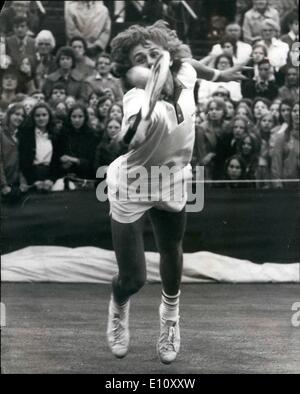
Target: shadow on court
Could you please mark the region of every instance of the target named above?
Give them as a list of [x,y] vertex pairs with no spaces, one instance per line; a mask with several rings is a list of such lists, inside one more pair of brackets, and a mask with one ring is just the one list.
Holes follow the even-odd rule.
[[184,285],[182,289],[181,310],[181,329],[182,343],[180,355],[174,364],[167,366],[160,363],[156,355],[156,341],[158,334],[158,307],[160,299],[160,285],[148,285],[132,300],[131,311],[131,348],[127,358],[118,361],[111,355],[106,343],[105,335],[108,303],[110,287],[106,285],[76,284],[30,284],[4,283],[2,287],[2,301],[6,306],[6,327],[2,328],[1,337],[1,364],[3,373],[61,373],[126,374],[137,373],[163,374],[246,373],[300,373],[300,350],[299,345],[300,329],[292,326],[292,304],[299,300],[299,284],[258,284],[244,285],[216,284]]

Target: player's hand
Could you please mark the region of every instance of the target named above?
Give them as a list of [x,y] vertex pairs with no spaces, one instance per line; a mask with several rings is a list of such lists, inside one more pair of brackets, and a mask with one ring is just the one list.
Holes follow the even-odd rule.
[[244,75],[241,73],[244,71],[253,70],[253,67],[249,67],[247,66],[248,62],[248,60],[244,62],[239,64],[238,64],[231,68],[223,71],[222,70],[220,76],[218,79],[219,82],[225,82],[236,81],[247,80],[248,78]]

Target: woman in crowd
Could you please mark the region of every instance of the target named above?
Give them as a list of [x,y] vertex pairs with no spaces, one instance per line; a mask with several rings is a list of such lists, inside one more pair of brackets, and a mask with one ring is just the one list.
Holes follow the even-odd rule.
[[221,39],[220,43],[223,53],[224,54],[230,56],[232,59],[234,64],[236,64],[238,63],[237,54],[237,41],[233,38],[226,35]]
[[216,155],[214,161],[214,180],[222,179],[224,168],[224,164],[227,159],[232,156],[236,154],[238,149],[239,144],[243,136],[248,134],[250,130],[250,124],[249,120],[245,117],[241,116],[235,116],[230,124],[228,125],[227,132],[222,134],[218,140],[216,146]]
[[5,70],[0,70],[1,74],[0,75],[1,79],[0,92],[0,106],[3,110],[7,110],[8,106],[15,100],[18,90],[19,86],[19,82],[18,71],[14,66],[10,66]]
[[280,99],[287,99],[285,98],[291,99],[294,101],[299,101],[299,71],[298,67],[295,67],[291,66],[287,68],[285,76],[285,81],[284,86],[282,86],[279,90],[279,95]]
[[112,163],[117,157],[124,153],[123,149],[120,143],[120,139],[119,139],[121,128],[121,122],[117,119],[112,118],[108,119],[103,136],[102,140],[98,145],[96,149],[95,158],[95,169],[97,170],[98,167],[108,165]]
[[207,109],[207,120],[198,127],[196,129],[196,138],[195,140],[193,165],[205,165],[205,179],[212,180],[215,174],[215,160],[217,144],[219,140],[226,131],[227,124],[225,120],[226,116],[226,106],[224,100],[217,98],[213,98],[208,102]]
[[270,153],[270,144],[271,130],[275,127],[276,122],[272,114],[270,112],[263,115],[260,119],[258,126],[258,130],[260,138],[260,151],[257,170],[256,179],[260,181],[266,181],[264,182],[259,182],[257,185],[258,188],[269,188],[269,184],[268,180],[270,179],[270,160],[271,162]]
[[103,134],[103,130],[100,124],[99,120],[96,115],[96,111],[93,107],[89,106],[88,108],[87,106],[87,111],[89,120],[88,124],[89,126],[93,131],[94,135],[96,139],[96,143],[99,143],[101,139]]
[[272,115],[273,115],[276,120],[277,124],[279,123],[280,113],[280,107],[282,100],[277,98],[278,99],[273,100],[273,101],[270,107],[270,111]]
[[[275,188],[283,188],[293,187],[299,187],[300,156],[299,141],[299,102],[295,102],[292,107],[289,124],[287,129],[277,137],[272,155],[272,162],[271,169],[272,179],[278,181],[274,184]],[[297,180],[293,183],[289,184],[285,184],[281,181],[289,179]]]
[[55,163],[56,143],[55,138],[53,116],[49,106],[45,103],[40,103],[35,106],[30,113],[24,125],[19,132],[19,146],[20,164],[21,170],[25,177],[29,185],[35,184],[37,190],[46,191],[50,191],[55,179]]
[[59,172],[60,176],[69,174],[73,174],[79,178],[90,179],[96,178],[93,169],[93,164],[95,148],[95,139],[92,131],[88,124],[89,122],[88,114],[85,106],[77,103],[69,112],[65,130],[62,132],[58,141],[59,150],[58,155],[60,164],[59,165]]
[[100,98],[101,97],[96,94],[98,93],[92,92],[88,98],[87,102],[89,107],[95,108],[93,109],[96,110],[97,108],[98,103]]
[[18,194],[20,191],[24,191],[28,188],[26,182],[20,171],[19,162],[18,139],[18,132],[23,123],[26,116],[24,108],[21,104],[15,104],[10,106],[3,120],[2,125],[0,128],[0,142],[1,140],[0,149],[1,153],[0,158],[0,170],[1,190],[2,196],[10,196]]
[[[257,171],[258,164],[258,160],[260,149],[260,144],[258,139],[254,133],[248,133],[243,136],[240,141],[238,148],[238,153],[242,158],[245,164],[245,179],[250,180],[255,180]],[[253,183],[254,188],[256,183]]]
[[253,102],[253,106],[252,111],[253,109],[254,120],[255,126],[258,126],[260,120],[262,116],[268,112],[271,105],[271,103],[270,101],[266,99],[261,97],[257,97]]
[[226,121],[232,121],[235,115],[235,103],[229,98],[227,99],[225,99],[226,109]]
[[225,163],[224,170],[224,179],[228,181],[229,181],[226,185],[227,188],[232,189],[243,188],[246,186],[244,182],[238,182],[245,179],[245,171],[246,167],[244,162],[242,158],[238,155],[234,155],[227,159]]
[[251,109],[252,105],[250,108],[246,103],[242,102],[240,102],[237,107],[235,113],[236,116],[241,116],[245,117],[250,120],[252,124],[254,123],[254,119],[252,110]]
[[[268,55],[266,46],[260,43],[258,43],[253,46],[252,54],[247,66],[254,68],[244,72],[248,79],[252,79],[256,76],[258,75],[258,65],[267,58]],[[244,81],[242,81],[242,86],[243,88]]]
[[288,127],[290,122],[290,118],[291,110],[293,105],[293,101],[290,99],[285,99],[280,103],[279,110],[279,118],[277,124],[271,131],[271,135],[269,143],[270,145],[270,153],[272,156],[272,151],[274,147],[275,142],[277,138],[277,136],[282,134],[286,131]]
[[99,121],[99,125],[100,129],[104,131],[107,120],[107,116],[110,109],[113,103],[112,101],[105,96],[101,97],[100,97],[97,104],[96,114]]
[[119,121],[119,123],[122,123],[123,113],[123,108],[121,104],[115,103],[110,107],[110,108],[108,112],[107,117],[108,120],[113,119],[115,119]]

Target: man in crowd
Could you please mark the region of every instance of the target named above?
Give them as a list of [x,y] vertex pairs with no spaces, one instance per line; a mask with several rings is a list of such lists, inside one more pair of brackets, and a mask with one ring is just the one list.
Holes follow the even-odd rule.
[[97,57],[102,51],[105,51],[109,42],[111,31],[111,19],[107,7],[103,5],[102,1],[65,1],[65,14],[66,32],[68,40],[69,40],[75,36],[80,36],[84,38],[87,44],[87,55],[93,58]]
[[113,93],[116,101],[121,101],[123,97],[123,93],[119,79],[114,78],[110,72],[111,68],[111,58],[109,54],[103,53],[98,58],[96,62],[96,72],[92,75],[86,78],[85,83],[86,81],[85,90],[86,90],[85,95],[86,101],[92,92],[94,92],[100,96],[106,89],[110,89]]
[[268,0],[253,0],[253,7],[245,14],[243,26],[243,31],[244,41],[252,44],[257,41],[261,39],[261,25],[264,20],[269,19],[273,20],[278,25],[280,25],[280,19],[278,11],[274,8],[269,6]]
[[299,17],[297,13],[293,13],[291,14],[290,14],[288,19],[289,33],[286,34],[281,37],[281,40],[289,45],[290,49],[291,49],[294,44],[298,42],[299,42]]
[[263,21],[261,28],[261,35],[262,39],[259,43],[263,44],[267,47],[268,58],[271,64],[275,69],[276,73],[282,67],[287,64],[287,60],[289,51],[289,45],[280,40],[275,37],[279,35],[280,30],[280,26],[270,19]]
[[20,16],[15,18],[13,23],[14,35],[7,38],[6,43],[6,47],[7,55],[11,58],[14,65],[19,66],[21,61],[24,57],[29,57],[33,61],[35,58],[36,51],[35,44],[35,40],[28,36],[28,18]]
[[[236,55],[238,64],[243,62],[248,60],[252,52],[252,48],[251,45],[240,40],[241,38],[241,28],[239,24],[237,23],[231,23],[226,26],[225,32],[227,37],[234,39],[236,41],[237,51]],[[212,50],[211,55],[217,56],[223,53],[223,51],[220,44],[217,44],[213,46]]]

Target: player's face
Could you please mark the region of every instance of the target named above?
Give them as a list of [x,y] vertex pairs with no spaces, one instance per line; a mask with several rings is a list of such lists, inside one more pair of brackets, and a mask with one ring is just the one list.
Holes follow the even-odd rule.
[[129,58],[133,66],[142,66],[150,69],[154,64],[158,58],[162,53],[164,49],[159,45],[151,41],[147,41],[144,45],[140,44],[135,47],[131,50],[129,54]]

